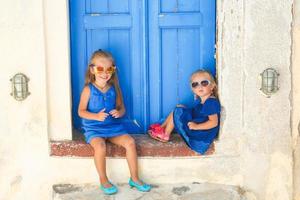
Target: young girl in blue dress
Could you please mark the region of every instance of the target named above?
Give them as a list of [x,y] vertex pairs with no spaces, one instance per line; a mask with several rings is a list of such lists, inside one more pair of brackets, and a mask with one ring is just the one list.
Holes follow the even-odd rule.
[[194,104],[190,109],[182,105],[177,106],[168,116],[162,125],[158,124],[151,125],[148,132],[152,138],[156,139],[163,142],[167,142],[174,127],[189,147],[193,150],[203,155],[207,151],[211,144],[218,135],[220,123],[220,113],[221,107],[218,100],[217,87],[214,77],[207,71],[203,70],[198,70],[191,75],[190,82],[191,88],[196,98]]
[[99,50],[94,52],[91,58],[86,74],[85,86],[82,92],[79,105],[78,112],[79,115],[82,119],[84,134],[87,142],[93,147],[94,153],[94,160],[101,184],[100,189],[106,194],[113,194],[117,192],[117,187],[109,181],[106,172],[106,140],[123,147],[126,149],[126,155],[131,177],[129,180],[129,185],[136,188],[140,191],[150,191],[151,186],[142,182],[138,176],[138,168],[136,148],[134,139],[129,135],[127,133],[122,123],[121,118],[125,113],[125,109],[117,76],[114,60],[111,54],[102,50]]

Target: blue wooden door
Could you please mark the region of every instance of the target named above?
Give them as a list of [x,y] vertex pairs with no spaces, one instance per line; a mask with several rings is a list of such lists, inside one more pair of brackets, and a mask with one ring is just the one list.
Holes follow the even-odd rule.
[[200,68],[204,68],[215,74],[215,60],[214,56],[215,50],[215,12],[216,6],[214,0],[152,0],[149,4],[149,68],[150,108],[150,122],[162,121],[177,104],[184,104],[188,105],[192,103],[193,97],[189,85],[189,78],[192,72]]
[[72,75],[72,89],[73,103],[72,107],[73,113],[73,121],[74,127],[80,129],[81,125],[81,120],[77,113],[78,106],[80,98],[80,94],[84,85],[84,76],[87,66],[90,57],[95,50],[100,49],[106,50],[112,53],[114,57],[118,71],[121,88],[123,92],[123,97],[126,108],[126,116],[125,120],[131,132],[142,132],[141,128],[144,123],[143,110],[144,104],[144,89],[143,85],[144,75],[144,64],[142,60],[143,49],[141,45],[142,37],[143,33],[140,24],[143,14],[139,0],[70,0],[71,37]]
[[131,133],[144,132],[149,124],[162,120],[172,109],[178,103],[191,103],[192,97],[188,81],[191,72],[204,66],[215,74],[214,46],[215,42],[215,0],[107,0],[70,0],[71,46],[72,100],[73,124],[76,129],[80,129],[81,121],[77,113],[80,96],[84,83],[84,76],[91,53],[99,48],[111,52],[115,58],[127,113],[124,120]]

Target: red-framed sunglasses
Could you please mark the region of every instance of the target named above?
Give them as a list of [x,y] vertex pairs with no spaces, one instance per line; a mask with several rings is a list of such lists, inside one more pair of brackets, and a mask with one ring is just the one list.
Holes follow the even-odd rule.
[[94,71],[94,73],[98,74],[103,73],[112,74],[116,71],[116,67],[114,66],[107,67],[105,71],[105,68],[102,66],[97,66],[93,64],[90,64],[89,67],[92,67]]

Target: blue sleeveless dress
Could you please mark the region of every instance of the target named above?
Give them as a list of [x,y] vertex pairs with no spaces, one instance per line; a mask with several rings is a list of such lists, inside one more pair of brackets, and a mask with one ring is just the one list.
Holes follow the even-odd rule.
[[[115,118],[110,115],[103,121],[100,121],[87,119],[83,118],[82,121],[83,126],[84,134],[87,143],[90,143],[91,139],[98,137],[105,138],[115,137],[120,135],[127,134],[125,128],[122,123],[121,118]],[[87,111],[94,113],[98,113],[100,111],[105,108],[105,112],[108,113],[116,107],[116,92],[114,87],[112,86],[104,93],[102,92],[92,84],[90,83],[88,86],[90,90],[90,96],[89,101],[87,107]]]
[[[190,108],[176,107],[173,113],[173,118],[175,127],[177,131],[181,136],[189,147],[193,150],[201,154],[203,154],[207,151],[211,144],[217,136],[218,134],[220,123],[220,115],[221,107],[219,101],[215,98],[209,97],[202,105],[200,100],[195,100],[194,105]],[[189,130],[187,123],[191,121],[198,123],[202,123],[208,120],[208,115],[218,114],[218,125],[212,129],[204,130]]]

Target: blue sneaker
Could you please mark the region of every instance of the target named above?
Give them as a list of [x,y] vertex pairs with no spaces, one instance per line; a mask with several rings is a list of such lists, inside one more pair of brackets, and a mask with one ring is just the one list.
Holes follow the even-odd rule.
[[129,180],[129,184],[132,189],[134,187],[138,190],[144,192],[148,192],[150,191],[152,187],[149,185],[144,183],[141,185],[135,182],[130,178]]
[[118,192],[118,190],[116,186],[109,182],[112,186],[108,188],[104,187],[101,183],[100,189],[105,193],[103,194],[110,195],[114,194]]

